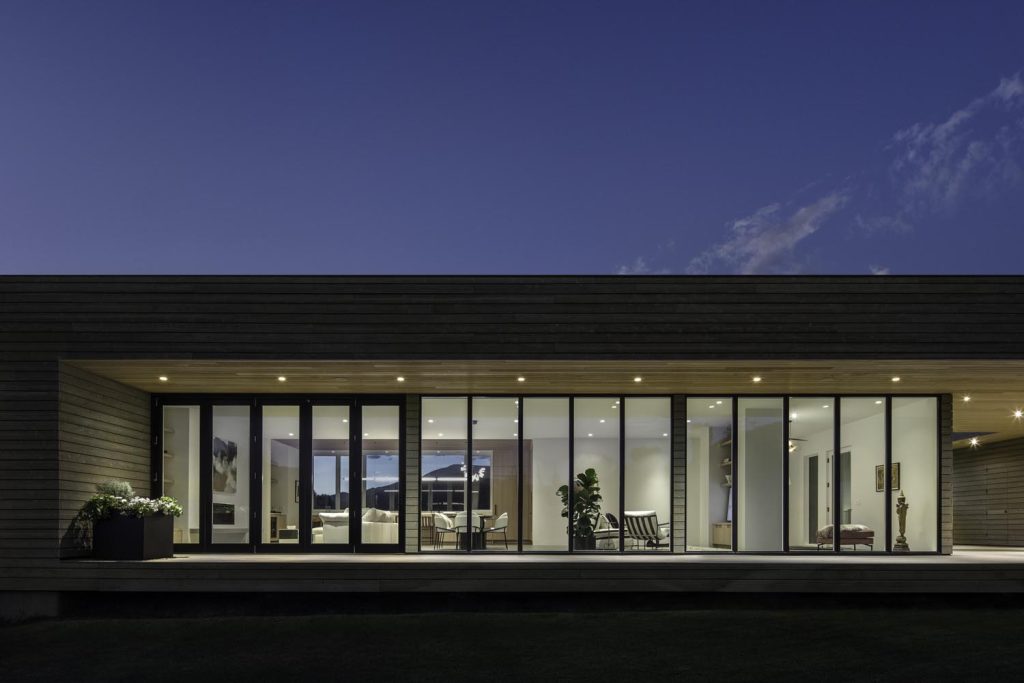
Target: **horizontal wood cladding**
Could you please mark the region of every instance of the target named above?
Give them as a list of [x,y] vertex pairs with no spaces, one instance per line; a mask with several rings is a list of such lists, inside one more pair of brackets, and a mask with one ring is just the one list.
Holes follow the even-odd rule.
[[955,544],[969,545],[1024,546],[1024,438],[984,445],[976,449],[956,449],[953,461],[953,530]]
[[954,452],[952,444],[953,428],[953,397],[949,394],[945,394],[939,397],[940,415],[939,419],[940,453],[939,474],[940,502],[940,552],[945,555],[951,554],[953,550],[954,539],[953,498]]
[[1024,277],[502,277],[98,277],[0,277],[0,359],[69,357],[288,358],[560,359],[583,358],[1022,358],[1024,351],[1016,341],[1023,330]]
[[56,559],[58,550],[56,536],[58,524],[58,367],[56,362],[13,362],[0,360],[0,559],[0,564],[9,564],[23,560]]
[[[148,495],[150,484],[150,407],[149,394],[71,366],[61,365],[59,375],[59,513],[57,526],[60,538],[61,556],[66,557],[82,554],[84,550],[73,526],[74,518],[86,499],[94,493],[97,484],[112,480],[128,481],[141,495]],[[50,542],[56,547],[57,539],[51,537]]]

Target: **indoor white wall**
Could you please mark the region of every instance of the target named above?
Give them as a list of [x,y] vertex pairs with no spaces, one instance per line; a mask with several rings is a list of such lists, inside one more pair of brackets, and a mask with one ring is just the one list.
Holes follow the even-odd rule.
[[532,474],[530,483],[532,487],[532,543],[536,546],[553,546],[564,548],[567,542],[566,520],[561,517],[562,506],[556,490],[566,482],[568,467],[568,454],[569,446],[567,438],[531,439],[532,447]]
[[[907,542],[911,551],[935,551],[937,547],[937,449],[936,400],[931,398],[909,399],[893,399],[893,461],[901,464],[901,487],[909,506],[906,529]],[[898,518],[896,514],[896,500],[898,492],[893,492],[892,532],[894,541],[898,533]]]
[[659,523],[671,522],[671,460],[668,441],[663,439],[629,439],[626,445],[625,510],[655,510]]
[[880,412],[858,420],[843,424],[840,435],[842,450],[850,452],[851,484],[851,499],[852,511],[850,523],[866,525],[875,531],[875,541],[874,550],[884,550],[885,542],[885,521],[884,492],[875,492],[875,466],[884,464],[884,413]]
[[200,512],[199,489],[199,407],[181,406],[169,406],[164,408],[164,428],[172,431],[165,432],[164,448],[175,456],[164,460],[165,495],[170,495],[178,500],[184,507],[183,515],[174,519],[174,527],[183,531],[182,541],[186,543],[189,536],[189,528],[198,530]]
[[739,524],[737,531],[737,541],[739,550],[768,551],[781,550],[783,522],[782,503],[782,468],[781,453],[782,443],[781,401],[770,402],[762,399],[748,399],[754,405],[745,405],[746,399],[739,402],[738,466]]

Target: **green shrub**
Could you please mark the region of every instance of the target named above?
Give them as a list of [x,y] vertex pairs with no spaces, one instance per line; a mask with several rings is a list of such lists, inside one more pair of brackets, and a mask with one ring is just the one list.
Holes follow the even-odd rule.
[[83,506],[78,515],[79,520],[93,522],[110,517],[113,514],[135,517],[142,517],[160,514],[180,516],[183,510],[181,505],[173,498],[164,496],[156,499],[137,496],[128,482],[111,481],[97,486],[97,492]]
[[95,486],[98,493],[121,498],[131,498],[135,497],[134,491],[130,484],[126,481],[114,481],[113,480]]

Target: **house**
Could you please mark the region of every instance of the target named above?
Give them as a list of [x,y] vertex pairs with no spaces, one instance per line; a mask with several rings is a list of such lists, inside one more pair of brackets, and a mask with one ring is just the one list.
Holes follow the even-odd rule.
[[[9,276],[0,278],[0,593],[8,604],[39,604],[52,613],[62,596],[77,592],[209,592],[465,590],[644,590],[657,575],[658,590],[727,590],[740,575],[789,591],[796,585],[767,560],[781,555],[843,572],[871,561],[880,569],[908,561],[941,568],[955,544],[1024,545],[1014,519],[1024,508],[1017,459],[1024,401],[1024,277],[737,277],[467,276],[463,277]],[[97,483],[126,479],[140,494],[175,496],[185,509],[174,525],[175,560],[129,563],[93,562],[73,519]],[[963,527],[953,502],[963,472]],[[721,571],[721,579],[691,573],[696,565]],[[574,567],[571,577],[552,576],[557,567]]]

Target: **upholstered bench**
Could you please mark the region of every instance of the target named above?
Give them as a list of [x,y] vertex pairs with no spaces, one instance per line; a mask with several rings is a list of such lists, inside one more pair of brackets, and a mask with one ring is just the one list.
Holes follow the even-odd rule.
[[[840,528],[840,546],[853,546],[855,551],[857,545],[866,545],[869,550],[873,549],[875,531],[865,525],[857,524],[842,524]],[[829,524],[817,530],[817,550],[833,547],[833,525]]]

